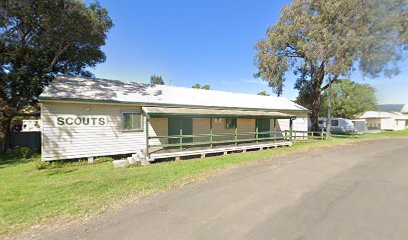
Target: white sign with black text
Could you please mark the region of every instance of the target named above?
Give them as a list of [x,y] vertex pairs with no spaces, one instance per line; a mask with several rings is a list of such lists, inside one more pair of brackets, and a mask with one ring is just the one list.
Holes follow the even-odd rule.
[[57,127],[68,127],[72,126],[74,127],[79,126],[77,127],[84,126],[106,126],[108,123],[106,116],[96,116],[94,115],[88,116],[68,115],[63,115],[65,116],[57,116],[55,119],[55,123]]

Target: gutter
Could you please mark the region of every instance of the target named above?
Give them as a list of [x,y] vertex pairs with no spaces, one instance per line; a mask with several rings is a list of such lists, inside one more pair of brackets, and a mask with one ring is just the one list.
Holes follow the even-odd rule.
[[121,105],[130,105],[151,106],[155,106],[178,107],[193,108],[216,109],[221,109],[219,108],[225,109],[248,110],[271,111],[299,112],[304,113],[310,113],[312,110],[305,109],[301,109],[297,110],[293,109],[279,109],[257,108],[242,108],[236,107],[214,106],[191,105],[185,104],[172,104],[162,103],[140,102],[119,101],[109,100],[96,100],[90,99],[68,98],[61,98],[43,97],[39,97],[38,100],[43,103],[49,102],[51,103],[55,102],[56,103],[71,103],[88,104],[92,103],[93,104],[98,104]]

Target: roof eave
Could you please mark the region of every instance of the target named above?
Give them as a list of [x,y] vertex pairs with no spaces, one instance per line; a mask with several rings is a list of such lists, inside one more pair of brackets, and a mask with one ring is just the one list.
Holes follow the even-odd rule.
[[234,109],[253,110],[259,110],[278,111],[295,112],[310,113],[311,111],[307,109],[303,110],[304,109],[278,109],[256,108],[244,108],[234,107],[212,106],[195,105],[181,104],[173,104],[161,103],[139,102],[120,101],[110,100],[102,100],[90,99],[68,98],[61,98],[47,97],[41,96],[38,98],[39,102],[55,102],[76,103],[80,103],[87,104],[91,103],[98,104],[112,104],[129,105],[133,105],[156,106],[179,107],[184,107],[217,108]]

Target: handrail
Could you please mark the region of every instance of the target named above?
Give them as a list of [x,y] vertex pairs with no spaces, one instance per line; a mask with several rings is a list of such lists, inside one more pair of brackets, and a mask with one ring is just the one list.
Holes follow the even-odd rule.
[[[228,143],[233,143],[237,144],[241,142],[247,142],[269,140],[277,140],[281,139],[283,140],[302,141],[317,140],[315,139],[323,140],[327,138],[327,134],[324,132],[300,131],[292,131],[292,135],[288,129],[283,131],[274,131],[252,132],[242,132],[207,134],[183,135],[161,136],[149,136],[149,139],[160,139],[164,138],[171,139],[180,139],[180,143],[154,144],[149,144],[149,147],[180,147],[182,152],[182,147],[190,146],[209,145],[211,146],[215,144]],[[190,138],[201,138],[204,137],[210,137],[209,141],[191,142],[185,142],[181,139]],[[224,137],[227,136],[233,137],[233,139],[223,140],[214,140],[213,137]],[[236,137],[244,135],[255,135],[255,138],[251,138],[239,139]],[[269,134],[269,137],[260,136],[258,135]],[[276,133],[280,133],[279,137]]]
[[149,136],[149,139],[171,138],[192,138],[197,137],[216,136],[220,136],[218,137],[225,136],[233,136],[237,135],[241,136],[246,135],[254,135],[258,133],[260,135],[264,134],[283,133],[289,130],[284,130],[286,131],[272,131],[254,132],[242,132],[234,133],[236,132],[230,133],[224,133],[206,134],[202,134],[186,135],[182,135],[156,136]]

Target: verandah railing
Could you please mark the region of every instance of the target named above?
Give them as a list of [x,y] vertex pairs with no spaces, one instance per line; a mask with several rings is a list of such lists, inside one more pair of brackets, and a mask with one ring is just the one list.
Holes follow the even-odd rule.
[[[292,131],[288,130],[282,131],[247,132],[238,132],[236,129],[234,133],[214,133],[202,134],[186,135],[156,136],[149,136],[147,146],[147,154],[150,154],[149,148],[180,148],[180,151],[183,151],[183,147],[203,146],[207,145],[211,147],[211,149],[214,145],[225,144],[233,144],[237,146],[240,143],[250,142],[254,142],[258,143],[264,141],[273,141],[275,142],[279,140],[288,141],[301,141],[320,140],[324,140],[327,138],[327,134],[324,132],[298,131]],[[163,139],[167,139],[166,143],[154,144],[150,144],[150,140],[154,139],[158,139],[159,141]],[[194,141],[198,138],[208,138],[208,141]],[[175,139],[178,141],[175,143],[168,143],[170,139]],[[226,138],[230,137],[231,139],[220,140],[216,140],[216,138],[222,138]],[[239,138],[243,136],[255,136],[248,138]]]

